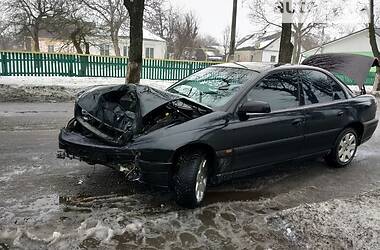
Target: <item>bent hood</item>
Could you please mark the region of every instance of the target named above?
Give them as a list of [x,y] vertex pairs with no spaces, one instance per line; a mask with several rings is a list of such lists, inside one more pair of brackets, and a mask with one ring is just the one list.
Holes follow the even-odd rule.
[[162,91],[146,86],[130,84],[102,87],[94,88],[78,97],[77,104],[95,117],[103,107],[102,106],[107,102],[118,102],[129,111],[134,112],[138,112],[143,117],[155,109],[174,100],[178,100],[179,96],[172,94],[168,92]]
[[321,54],[312,56],[306,59],[302,63],[302,65],[305,65],[317,67],[324,69],[332,73],[336,73],[345,75],[349,77],[355,81],[360,88],[362,88],[366,79],[371,68],[375,66],[379,66],[379,60],[376,58],[366,56],[351,54],[338,53],[334,54]]
[[84,93],[77,99],[77,104],[81,109],[81,115],[85,114],[89,114],[100,121],[111,127],[119,129],[124,131],[129,130],[133,127],[134,132],[141,127],[142,118],[154,110],[172,101],[179,99],[181,97],[146,86],[130,84],[116,86],[98,87]]
[[[206,108],[192,100],[168,92],[159,90],[146,86],[129,84],[114,86],[98,87],[83,93],[77,99],[75,111],[75,117],[79,123],[92,133],[109,142],[119,144],[129,140],[135,135],[140,134],[147,130],[147,123],[151,128],[158,122],[170,117],[169,114],[162,110],[165,106],[178,101],[189,104],[191,106],[201,107]],[[156,110],[161,110],[161,112],[156,112]]]

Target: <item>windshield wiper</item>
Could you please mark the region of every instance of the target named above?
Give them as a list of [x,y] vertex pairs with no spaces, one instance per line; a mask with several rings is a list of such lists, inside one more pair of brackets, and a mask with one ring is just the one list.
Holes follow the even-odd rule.
[[250,69],[248,67],[239,63],[235,62],[232,63],[236,65],[237,65],[246,69]]

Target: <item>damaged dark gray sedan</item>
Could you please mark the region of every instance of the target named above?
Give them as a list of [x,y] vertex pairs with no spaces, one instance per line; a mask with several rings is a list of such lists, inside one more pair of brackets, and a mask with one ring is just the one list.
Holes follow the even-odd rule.
[[[203,201],[208,184],[218,184],[226,180],[252,174],[280,162],[301,158],[323,156],[329,164],[338,167],[347,166],[353,160],[358,146],[370,139],[378,124],[376,117],[377,102],[373,96],[355,94],[331,73],[341,73],[349,76],[360,84],[376,61],[367,57],[339,54],[310,58],[304,65],[286,66],[251,63],[236,63],[217,65],[198,72],[162,91],[145,86],[127,85],[95,88],[80,94],[75,105],[75,116],[59,134],[59,158],[79,159],[91,164],[102,164],[126,173],[128,178],[157,186],[173,188],[178,204],[188,207],[196,207]],[[354,63],[360,63],[360,67],[353,68]]]

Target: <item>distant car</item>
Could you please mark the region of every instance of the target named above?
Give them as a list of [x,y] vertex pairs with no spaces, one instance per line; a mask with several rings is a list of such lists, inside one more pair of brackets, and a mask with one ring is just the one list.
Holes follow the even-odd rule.
[[[188,207],[196,207],[204,200],[207,183],[218,184],[229,179],[250,175],[277,163],[299,158],[323,156],[330,165],[337,167],[345,167],[353,160],[358,146],[370,139],[379,123],[376,117],[377,101],[372,95],[356,95],[334,75],[321,67],[328,68],[334,66],[335,70],[349,74],[354,72],[345,66],[366,59],[359,56],[331,55],[327,58],[309,59],[310,65],[324,62],[322,67],[261,64],[255,63],[230,63],[213,66],[200,71],[178,82],[164,91],[138,85],[125,85],[106,87],[98,87],[80,94],[75,105],[75,116],[59,134],[60,158],[70,157],[79,159],[91,164],[102,164],[125,172],[129,178],[158,186],[170,187],[174,190],[178,204]],[[373,63],[371,58],[362,71],[368,72]],[[362,62],[354,71],[364,67]],[[360,72],[353,75],[367,76]],[[340,61],[342,58],[350,63]]]

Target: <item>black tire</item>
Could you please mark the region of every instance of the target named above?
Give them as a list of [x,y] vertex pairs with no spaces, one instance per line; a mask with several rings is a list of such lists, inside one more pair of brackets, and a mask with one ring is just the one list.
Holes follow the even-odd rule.
[[[204,199],[204,195],[206,191],[207,181],[207,168],[208,163],[206,154],[200,151],[190,151],[181,154],[178,158],[176,165],[177,173],[174,175],[173,180],[174,190],[177,204],[184,207],[189,208],[194,208],[200,205]],[[201,168],[205,168],[205,173],[200,176],[205,178],[204,188],[204,192],[202,198],[198,199],[196,190],[197,186],[197,178]]]
[[[340,133],[334,145],[334,147],[331,151],[325,158],[325,159],[329,166],[337,168],[343,168],[349,165],[355,157],[359,141],[358,140],[358,135],[356,131],[352,128],[347,128]],[[355,146],[351,145],[351,151],[349,147],[345,145],[343,149],[341,143],[344,143],[344,138],[349,135],[353,135],[354,136],[354,140]],[[341,152],[344,152],[349,153],[349,155],[345,153],[345,157]],[[339,151],[342,149],[343,151]],[[344,158],[344,160],[341,159]]]

